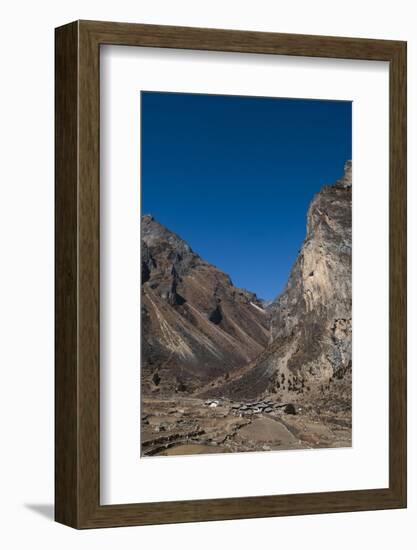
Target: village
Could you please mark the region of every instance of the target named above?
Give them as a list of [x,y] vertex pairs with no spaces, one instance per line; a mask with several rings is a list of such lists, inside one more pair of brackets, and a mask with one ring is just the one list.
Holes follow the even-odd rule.
[[325,424],[315,416],[313,411],[296,403],[282,403],[268,399],[247,402],[224,399],[208,399],[204,400],[194,397],[184,397],[175,400],[166,398],[148,400],[144,398],[142,402],[142,419],[141,445],[143,457],[204,454],[247,451],[266,451],[316,448],[334,446],[351,446],[349,423],[342,418],[337,419],[331,424]]

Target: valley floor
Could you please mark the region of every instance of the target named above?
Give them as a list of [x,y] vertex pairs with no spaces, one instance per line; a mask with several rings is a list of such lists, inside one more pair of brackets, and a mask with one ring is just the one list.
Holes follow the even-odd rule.
[[297,449],[351,447],[351,411],[340,412],[336,415],[321,415],[319,405],[314,406],[297,403],[291,404],[278,402],[271,399],[247,402],[240,401],[236,402],[226,399],[211,399],[207,400],[191,397],[174,396],[176,399],[145,397],[142,401],[141,437],[142,445],[141,456],[170,455],[183,455],[251,451],[267,451]]

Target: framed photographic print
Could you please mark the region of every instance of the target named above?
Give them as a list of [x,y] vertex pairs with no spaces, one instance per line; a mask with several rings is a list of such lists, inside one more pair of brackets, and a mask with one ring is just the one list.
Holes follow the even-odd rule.
[[399,508],[406,507],[406,46],[405,42],[84,21],[76,21],[56,29],[56,521],[77,528],[87,528]]

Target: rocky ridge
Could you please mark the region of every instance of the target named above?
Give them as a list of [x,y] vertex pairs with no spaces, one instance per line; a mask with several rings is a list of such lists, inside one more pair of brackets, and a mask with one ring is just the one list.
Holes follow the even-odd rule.
[[228,381],[226,385],[222,384],[215,390],[229,396],[251,398],[273,393],[285,400],[299,398],[309,392],[311,398],[323,397],[333,384],[331,395],[346,406],[350,403],[351,379],[351,333],[352,329],[351,298],[351,245],[352,239],[351,216],[352,186],[352,166],[350,161],[345,164],[344,176],[333,185],[324,186],[314,197],[308,210],[306,238],[291,271],[285,290],[268,308],[270,316],[270,337],[268,345],[258,357]]
[[177,235],[170,231],[151,216],[145,214],[142,218],[141,230],[142,294],[142,390],[146,393],[192,392],[215,377],[223,376],[227,379],[229,373],[254,359],[266,347],[269,337],[269,318],[255,294],[235,287],[228,275],[206,262],[190,248],[188,244]]

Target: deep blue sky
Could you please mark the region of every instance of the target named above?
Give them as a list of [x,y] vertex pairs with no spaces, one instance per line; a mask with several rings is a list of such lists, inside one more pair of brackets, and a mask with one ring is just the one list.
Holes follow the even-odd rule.
[[332,183],[342,175],[344,161],[351,158],[351,102],[286,99],[175,93],[141,92],[142,117],[142,214],[151,214],[164,225],[178,234],[202,257],[230,275],[234,285],[256,292],[260,298],[273,299],[283,290],[293,263],[305,237],[307,208],[314,194],[326,183]]

